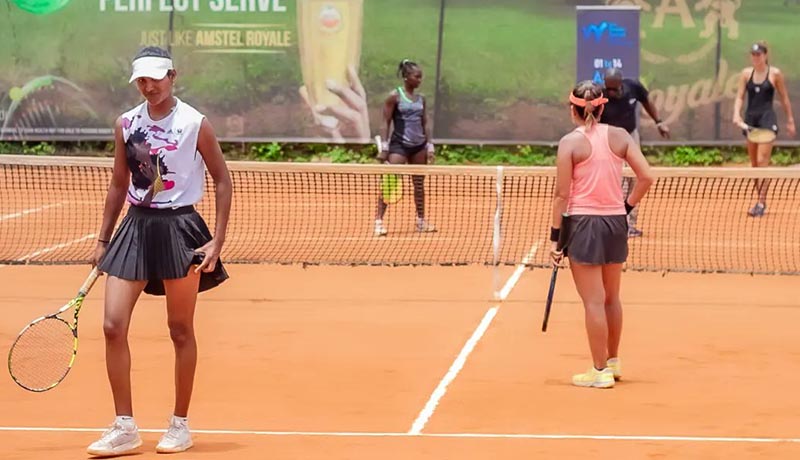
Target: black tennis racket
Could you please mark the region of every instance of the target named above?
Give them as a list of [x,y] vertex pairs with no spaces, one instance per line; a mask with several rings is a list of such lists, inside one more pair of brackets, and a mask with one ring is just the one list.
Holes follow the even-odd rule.
[[[544,317],[542,325],[542,332],[546,332],[548,324],[557,279],[558,271],[560,267],[560,262],[558,263],[554,262],[545,308]],[[559,239],[556,246],[558,251],[562,251],[566,257],[566,249],[570,228],[570,220],[568,214],[563,214]]]
[[[22,330],[11,347],[8,357],[8,369],[13,380],[24,389],[35,392],[43,392],[54,388],[66,377],[73,365],[77,354],[78,338],[77,326],[79,313],[84,299],[101,273],[95,267],[84,282],[76,297],[52,314],[41,317],[33,321]],[[72,324],[59,316],[71,308],[74,308]]]

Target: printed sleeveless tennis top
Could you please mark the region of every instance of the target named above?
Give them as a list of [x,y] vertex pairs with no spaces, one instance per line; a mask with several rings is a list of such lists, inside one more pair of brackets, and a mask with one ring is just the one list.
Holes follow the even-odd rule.
[[200,127],[204,116],[191,106],[176,98],[177,102],[171,113],[161,120],[155,121],[150,118],[145,102],[122,115],[123,139],[125,143],[127,163],[131,173],[131,180],[127,195],[128,202],[136,206],[156,208],[174,208],[196,204],[202,197],[204,191],[205,173],[205,164],[197,148],[197,144]]

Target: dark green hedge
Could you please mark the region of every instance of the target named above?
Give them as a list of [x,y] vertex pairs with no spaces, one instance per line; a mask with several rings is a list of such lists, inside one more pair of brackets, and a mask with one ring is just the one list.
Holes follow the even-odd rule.
[[[227,159],[269,161],[360,163],[373,163],[376,152],[372,145],[356,145],[256,143],[251,144],[235,143],[224,143],[222,147]],[[554,164],[556,147],[541,146],[465,146],[443,145],[437,147],[437,164],[469,164],[535,166],[548,166]],[[744,146],[707,147],[699,146],[644,147],[644,152],[651,164],[662,166],[714,166],[730,164],[750,164]],[[105,142],[33,143],[0,142],[0,154],[58,155],[81,156],[111,156],[114,144]],[[772,157],[772,164],[778,166],[800,164],[800,147],[775,147]]]

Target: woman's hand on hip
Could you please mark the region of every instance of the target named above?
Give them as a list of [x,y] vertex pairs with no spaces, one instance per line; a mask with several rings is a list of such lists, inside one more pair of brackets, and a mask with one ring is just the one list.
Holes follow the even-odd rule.
[[216,238],[212,238],[208,243],[197,249],[195,249],[195,253],[201,254],[203,257],[202,262],[195,268],[195,273],[206,272],[206,273],[214,271],[220,255],[222,244],[218,242]]

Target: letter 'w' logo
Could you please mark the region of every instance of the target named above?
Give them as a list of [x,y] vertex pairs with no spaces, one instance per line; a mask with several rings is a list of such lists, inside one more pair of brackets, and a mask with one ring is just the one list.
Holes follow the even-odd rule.
[[610,44],[622,45],[631,44],[627,39],[627,33],[626,29],[613,22],[603,21],[602,22],[588,25],[583,28],[583,35],[585,39],[592,39],[597,42],[602,42],[605,38]]

